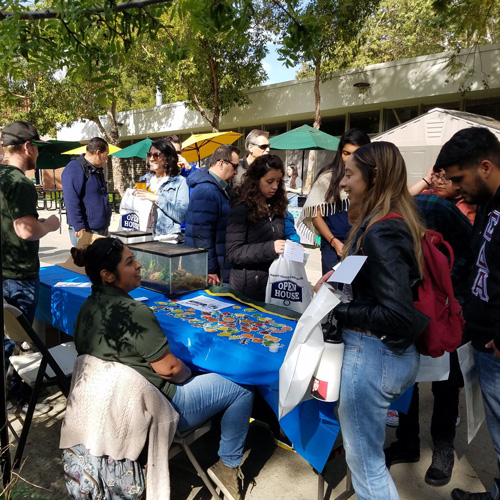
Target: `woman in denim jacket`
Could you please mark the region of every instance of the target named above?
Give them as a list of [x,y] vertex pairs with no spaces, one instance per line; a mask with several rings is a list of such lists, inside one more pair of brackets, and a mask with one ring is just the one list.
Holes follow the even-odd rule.
[[153,202],[153,229],[155,237],[167,234],[181,234],[181,224],[185,221],[189,202],[189,190],[185,178],[179,175],[178,158],[177,152],[170,142],[161,138],[153,142],[147,155],[149,161],[150,171],[140,180],[146,182],[147,190],[135,189],[135,195],[143,199],[147,199]]
[[[348,255],[363,255],[368,258],[346,293],[353,300],[337,307],[333,312],[342,329],[345,346],[339,403],[339,415],[348,465],[352,473],[353,484],[358,500],[399,500],[397,490],[386,466],[383,449],[389,405],[414,383],[419,366],[419,354],[414,343],[428,323],[428,318],[416,310],[413,304],[416,285],[423,275],[423,256],[421,244],[424,229],[417,215],[414,202],[408,191],[405,163],[398,149],[392,143],[376,142],[357,149],[347,161],[345,174],[339,185],[350,196],[349,220],[353,224],[343,250],[343,259]],[[385,218],[389,214],[393,214],[398,218]]]

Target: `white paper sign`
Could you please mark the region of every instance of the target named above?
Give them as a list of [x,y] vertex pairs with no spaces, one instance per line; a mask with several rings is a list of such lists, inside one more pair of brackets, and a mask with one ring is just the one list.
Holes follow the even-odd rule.
[[54,287],[70,287],[87,288],[92,286],[93,285],[89,282],[59,282],[54,285]]
[[197,310],[204,311],[212,312],[224,309],[224,308],[231,307],[230,303],[223,302],[213,298],[200,295],[200,296],[189,299],[178,301],[178,303],[186,307],[192,308]]
[[332,275],[328,280],[328,282],[334,282],[347,284],[351,284],[354,279],[360,270],[367,258],[367,256],[348,256],[340,264]]
[[290,260],[301,263],[305,262],[304,261],[304,247],[299,244],[289,240],[285,241],[285,247],[283,256],[285,259]]
[[466,399],[467,419],[468,443],[470,443],[478,431],[485,418],[482,395],[478,377],[475,367],[473,355],[473,349],[470,342],[457,349],[458,357],[464,380],[464,390]]
[[449,353],[445,352],[442,356],[435,358],[429,357],[431,356],[420,355],[420,367],[415,382],[422,382],[443,381],[449,379],[450,366]]

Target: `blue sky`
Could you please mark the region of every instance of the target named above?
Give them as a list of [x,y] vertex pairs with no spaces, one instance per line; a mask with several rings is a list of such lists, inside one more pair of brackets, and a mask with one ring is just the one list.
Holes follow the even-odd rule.
[[269,52],[262,62],[264,68],[268,75],[268,80],[263,84],[269,84],[278,83],[295,79],[297,68],[286,68],[282,62],[278,60],[278,55],[276,51],[277,46],[274,44],[268,44],[267,47]]

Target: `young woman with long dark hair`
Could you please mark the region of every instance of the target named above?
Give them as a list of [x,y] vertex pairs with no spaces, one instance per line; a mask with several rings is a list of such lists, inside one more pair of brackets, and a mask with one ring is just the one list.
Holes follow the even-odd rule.
[[285,241],[285,218],[287,206],[287,198],[283,180],[285,172],[281,159],[274,155],[264,155],[254,160],[243,176],[242,182],[236,189],[236,201],[229,215],[226,240],[226,255],[232,266],[230,277],[230,287],[256,300],[264,301],[269,271],[272,262],[284,251]]
[[358,129],[351,129],[342,135],[336,154],[332,162],[324,167],[319,173],[314,182],[310,193],[304,206],[299,220],[312,232],[321,236],[322,273],[324,274],[333,268],[339,261],[345,239],[350,228],[347,212],[349,203],[345,194],[339,185],[344,173],[345,163],[351,154],[361,146],[370,143],[370,138],[362,131]]

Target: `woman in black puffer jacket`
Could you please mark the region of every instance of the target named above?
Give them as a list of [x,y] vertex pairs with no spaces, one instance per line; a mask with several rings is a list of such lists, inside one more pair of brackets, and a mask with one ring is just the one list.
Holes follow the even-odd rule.
[[226,255],[232,266],[229,283],[231,288],[255,300],[264,301],[269,269],[273,261],[284,251],[285,241],[285,221],[284,216],[287,206],[287,198],[283,183],[284,169],[281,159],[274,155],[263,155],[255,160],[249,167],[236,191],[235,203],[229,215],[226,237]]

